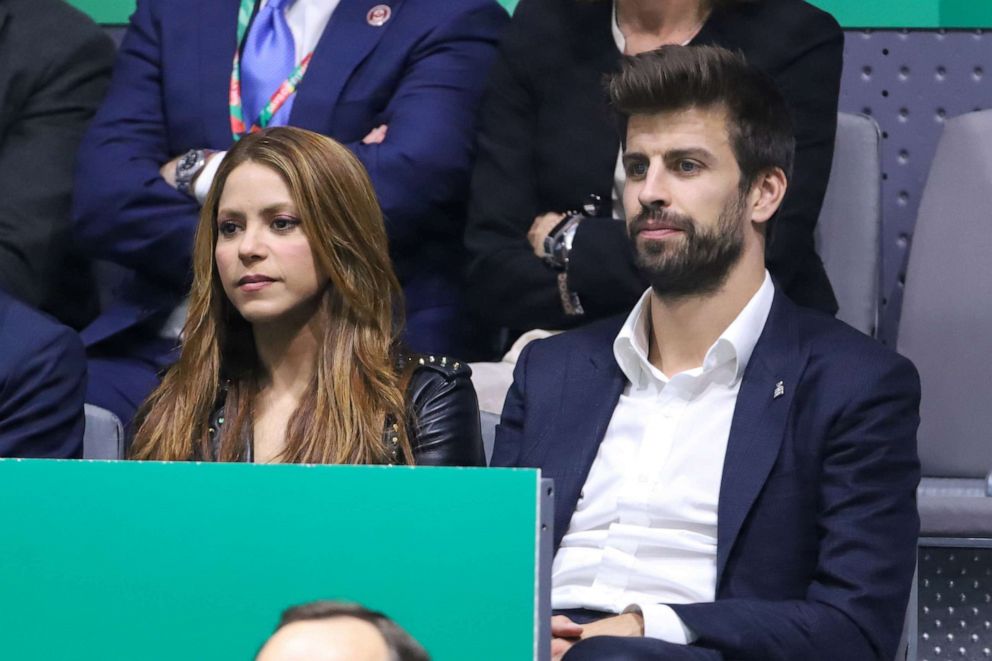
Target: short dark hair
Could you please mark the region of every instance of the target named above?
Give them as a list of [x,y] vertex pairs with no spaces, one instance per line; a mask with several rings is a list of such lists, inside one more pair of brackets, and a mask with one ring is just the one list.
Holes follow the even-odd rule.
[[791,175],[795,146],[792,113],[773,81],[765,74],[747,62],[743,55],[720,47],[719,46],[667,46],[637,55],[624,57],[621,70],[607,81],[611,104],[625,119],[635,115],[677,111],[692,108],[724,108],[728,115],[728,127],[731,146],[742,174],[741,190],[749,188],[761,172],[780,167],[788,179]]
[[296,622],[348,617],[359,619],[373,625],[382,636],[390,653],[390,661],[430,661],[430,657],[424,648],[408,633],[387,616],[380,612],[370,610],[358,604],[334,601],[316,601],[291,607],[283,612],[273,635],[285,626]]

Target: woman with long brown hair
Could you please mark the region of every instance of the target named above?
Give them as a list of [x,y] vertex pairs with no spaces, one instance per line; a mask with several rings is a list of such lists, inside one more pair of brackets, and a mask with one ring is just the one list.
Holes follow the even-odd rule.
[[193,282],[180,359],[141,408],[130,456],[135,459],[244,461],[303,463],[379,463],[480,465],[484,463],[476,400],[467,367],[447,357],[404,355],[398,345],[402,312],[401,291],[390,261],[382,214],[364,167],[345,147],[326,137],[300,129],[281,126],[242,139],[224,158],[202,210],[194,245]]

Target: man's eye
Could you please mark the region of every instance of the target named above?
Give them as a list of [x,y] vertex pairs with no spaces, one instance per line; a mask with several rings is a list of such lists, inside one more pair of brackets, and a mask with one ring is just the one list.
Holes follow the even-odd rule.
[[647,171],[647,164],[640,162],[629,162],[626,169],[628,177],[633,177],[637,178],[645,176]]
[[677,166],[680,172],[688,174],[694,173],[699,170],[699,165],[693,161],[685,160],[679,161]]

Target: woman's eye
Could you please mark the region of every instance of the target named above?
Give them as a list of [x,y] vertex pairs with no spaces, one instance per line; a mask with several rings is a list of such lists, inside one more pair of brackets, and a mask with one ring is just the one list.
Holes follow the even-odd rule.
[[231,221],[223,221],[218,224],[220,234],[223,236],[231,236],[238,230],[238,226],[235,222]]
[[271,227],[277,231],[286,231],[290,230],[299,224],[299,221],[293,218],[283,217],[277,217],[272,220]]

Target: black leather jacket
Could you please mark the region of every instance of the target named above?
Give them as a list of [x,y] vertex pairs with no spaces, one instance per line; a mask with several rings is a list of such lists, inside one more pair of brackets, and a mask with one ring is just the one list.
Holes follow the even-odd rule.
[[[471,370],[467,364],[442,356],[411,355],[403,357],[400,362],[417,362],[406,389],[413,419],[407,420],[407,429],[417,466],[486,466],[480,427],[477,397],[470,378]],[[224,406],[223,397],[211,416],[209,430],[215,458],[219,452],[219,431],[224,425]],[[396,424],[387,424],[383,434],[383,443],[392,450],[392,458],[398,462],[399,454]],[[249,435],[245,440],[245,461],[253,462],[253,444]]]

